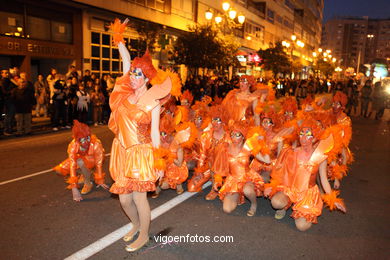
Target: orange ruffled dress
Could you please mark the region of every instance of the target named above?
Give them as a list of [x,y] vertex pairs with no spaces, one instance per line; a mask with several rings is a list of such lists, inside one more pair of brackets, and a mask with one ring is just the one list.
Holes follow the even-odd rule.
[[261,176],[255,171],[249,167],[251,152],[243,147],[240,152],[236,155],[231,155],[228,151],[228,144],[226,143],[223,147],[219,146],[220,149],[218,150],[215,162],[212,170],[216,173],[214,177],[216,182],[221,182],[222,177],[226,177],[223,185],[219,191],[219,197],[222,201],[228,193],[239,193],[239,204],[243,204],[245,201],[243,190],[246,183],[250,182],[254,183],[256,195],[260,196],[262,193],[264,182]]
[[[169,162],[165,171],[164,174],[162,181],[168,183],[170,188],[172,189],[176,189],[176,186],[186,181],[188,177],[188,169],[185,160],[183,160],[183,162],[181,166],[177,166],[174,162]],[[169,145],[169,148],[170,152],[176,156],[179,146],[173,142]]]
[[303,217],[309,222],[313,223],[317,223],[317,217],[321,215],[323,206],[323,203],[319,189],[316,183],[316,179],[320,163],[325,159],[325,158],[313,156],[307,161],[302,161],[298,159],[298,151],[302,148],[287,148],[282,151],[277,161],[271,176],[273,181],[280,184],[277,189],[284,192],[289,197],[290,201],[294,204],[292,208],[293,212],[291,216],[296,219]]
[[86,152],[80,152],[80,144],[73,139],[69,145],[67,151],[69,157],[61,163],[53,168],[54,171],[65,176],[69,174],[70,176],[67,182],[70,184],[68,188],[72,188],[77,187],[78,178],[77,174],[77,170],[79,167],[77,163],[77,159],[82,159],[86,167],[90,170],[95,169],[94,176],[94,180],[96,184],[104,184],[105,180],[104,181],[105,174],[102,169],[102,167],[104,160],[104,149],[99,139],[95,135],[91,135],[91,140],[89,148]]
[[151,114],[151,110],[155,107],[150,107],[139,104],[131,104],[127,99],[132,93],[131,87],[124,83],[119,83],[127,80],[128,75],[124,75],[117,83],[110,97],[110,106],[112,111],[109,122],[109,128],[115,135],[112,146],[110,161],[110,169],[111,177],[115,182],[111,187],[110,192],[118,194],[125,194],[134,191],[142,192],[149,191],[154,191],[156,187],[155,183],[158,178],[157,174],[154,169],[154,160],[150,134]]

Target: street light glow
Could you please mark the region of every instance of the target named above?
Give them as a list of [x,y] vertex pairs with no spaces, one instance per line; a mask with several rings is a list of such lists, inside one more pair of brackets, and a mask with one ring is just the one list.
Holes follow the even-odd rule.
[[297,39],[296,35],[292,35],[291,38],[292,41],[295,41]]
[[332,61],[333,63],[336,62],[336,58],[332,58]]
[[318,52],[321,53],[323,51],[322,48],[318,48]]
[[222,17],[218,15],[218,16],[215,17],[215,21],[218,25],[221,21],[222,23]]
[[317,57],[317,53],[315,52],[312,53],[313,57]]
[[237,11],[236,11],[233,9],[232,8],[229,12],[229,16],[232,20],[235,19],[236,15],[237,15]]
[[229,2],[223,2],[222,4],[222,8],[225,12],[229,10],[230,6]]
[[241,24],[243,24],[245,21],[245,16],[242,14],[241,14],[236,18],[238,18],[238,22]]
[[329,54],[330,52],[331,54],[331,50],[328,49],[328,50],[325,51]]
[[251,40],[252,39],[251,36],[247,36],[246,38],[247,40]]
[[205,13],[205,16],[207,20],[211,20],[213,16],[213,14],[209,8]]

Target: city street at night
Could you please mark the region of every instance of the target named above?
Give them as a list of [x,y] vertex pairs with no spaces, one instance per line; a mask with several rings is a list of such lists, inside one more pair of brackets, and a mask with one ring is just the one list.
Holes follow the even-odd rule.
[[[280,259],[284,258],[297,259],[388,259],[388,247],[390,239],[389,210],[388,203],[390,196],[388,187],[390,167],[389,158],[389,112],[381,121],[353,118],[353,138],[350,146],[355,158],[347,177],[343,179],[341,196],[345,201],[348,210],[346,214],[324,210],[318,221],[310,230],[303,232],[296,230],[293,219],[287,216],[279,221],[274,219],[274,212],[268,199],[258,198],[259,206],[255,217],[247,217],[246,212],[249,207],[248,201],[239,207],[230,215],[223,213],[221,200],[208,201],[204,200],[205,192],[198,193],[174,207],[152,221],[150,233],[151,237],[158,234],[173,236],[233,236],[233,242],[219,243],[178,243],[160,244],[151,240],[148,246],[134,253],[129,253],[124,250],[126,244],[116,232],[106,241],[113,241],[107,246],[98,243],[92,250],[90,245],[98,240],[128,224],[128,220],[122,211],[117,197],[100,188],[84,196],[81,203],[74,202],[63,178],[50,171],[26,178],[30,174],[38,173],[49,169],[65,159],[67,145],[71,139],[71,131],[66,131],[3,141],[0,146],[1,184],[1,223],[0,232],[4,235],[1,245],[2,259],[63,259],[82,250],[97,252],[89,259],[223,259]],[[163,191],[158,199],[149,198],[153,216],[153,210],[162,205],[167,208],[167,203],[176,197],[185,196],[186,193],[178,196],[174,190]],[[110,152],[113,135],[106,126],[100,126],[91,129],[102,141],[106,154]],[[109,158],[107,155],[103,170],[108,174]],[[88,253],[77,258],[68,259],[81,259],[87,257]],[[111,184],[111,180],[107,175],[106,182]]]

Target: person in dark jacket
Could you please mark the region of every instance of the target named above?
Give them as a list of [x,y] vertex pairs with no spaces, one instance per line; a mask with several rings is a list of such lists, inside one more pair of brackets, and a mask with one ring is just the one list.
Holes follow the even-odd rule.
[[15,112],[15,106],[14,101],[11,95],[12,91],[12,90],[16,88],[17,82],[13,79],[10,78],[9,71],[7,70],[2,70],[1,73],[0,90],[2,94],[4,105],[4,111],[5,115],[4,124],[4,135],[8,136],[12,134],[12,129],[14,124]]
[[35,101],[34,92],[33,88],[28,87],[28,83],[25,79],[21,78],[18,81],[18,87],[13,89],[11,95],[14,101],[15,106],[17,129],[17,135],[30,134],[31,132],[31,123],[32,109]]

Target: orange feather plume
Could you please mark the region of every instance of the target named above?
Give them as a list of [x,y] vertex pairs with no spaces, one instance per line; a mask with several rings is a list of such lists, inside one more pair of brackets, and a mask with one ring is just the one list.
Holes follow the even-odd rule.
[[323,193],[322,198],[327,207],[332,211],[339,208],[335,205],[337,204],[341,205],[344,209],[346,208],[342,198],[338,198],[338,196],[340,192],[335,190],[331,190],[333,191],[329,194],[324,194]]
[[197,129],[194,123],[190,122],[185,122],[176,127],[176,131],[177,133],[188,128],[190,128],[190,136],[188,140],[186,142],[182,143],[181,144],[182,147],[185,148],[191,149],[197,138]]
[[116,47],[120,42],[124,43],[123,34],[127,26],[127,18],[122,24],[121,22],[117,17],[114,22],[110,24],[109,28],[114,32],[113,37],[113,42]]
[[336,179],[341,180],[345,175],[346,177],[347,173],[348,167],[345,165],[341,165],[337,164],[333,166],[332,167],[332,174],[331,178],[332,180]]

